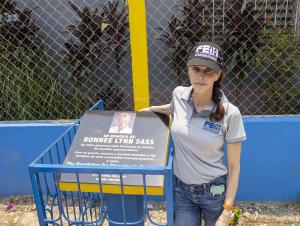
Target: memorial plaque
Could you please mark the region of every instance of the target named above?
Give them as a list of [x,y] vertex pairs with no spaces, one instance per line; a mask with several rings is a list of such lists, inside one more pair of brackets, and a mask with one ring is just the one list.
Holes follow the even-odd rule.
[[[80,125],[73,140],[69,151],[65,159],[64,164],[71,165],[76,165],[123,166],[144,166],[148,167],[155,166],[165,166],[167,162],[169,138],[170,138],[169,130],[171,120],[168,116],[151,112],[133,112],[93,111],[90,110],[85,112],[80,121]],[[143,179],[142,175],[135,175],[123,174],[124,194],[144,194]],[[101,174],[102,192],[117,194],[121,192],[119,175],[109,174]],[[79,174],[79,178],[81,191],[88,192],[100,192],[98,174]],[[159,175],[146,175],[146,184],[147,194],[156,195],[163,195],[164,176]],[[77,182],[75,174],[62,173],[59,184],[61,190],[70,191],[77,191]]]

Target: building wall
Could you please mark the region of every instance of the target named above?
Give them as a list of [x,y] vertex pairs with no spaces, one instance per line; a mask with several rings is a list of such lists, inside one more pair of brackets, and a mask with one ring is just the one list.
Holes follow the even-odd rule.
[[[260,116],[252,117],[246,116],[243,118],[247,135],[247,140],[243,143],[241,159],[241,168],[240,181],[236,200],[297,200],[300,189],[300,141],[299,136],[300,120],[300,116]],[[45,122],[13,122],[9,123],[0,123],[0,177],[5,179],[6,183],[2,183],[0,187],[0,196],[4,196],[22,194],[31,194],[31,187],[27,168],[30,163],[42,153],[44,149],[55,141],[71,124],[69,123]]]

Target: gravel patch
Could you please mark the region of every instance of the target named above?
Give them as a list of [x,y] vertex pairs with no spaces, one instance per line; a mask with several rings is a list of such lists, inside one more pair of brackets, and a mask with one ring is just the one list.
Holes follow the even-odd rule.
[[[235,206],[241,209],[241,214],[238,225],[255,226],[300,226],[300,202],[237,202]],[[35,205],[31,196],[15,196],[11,197],[0,197],[0,226],[37,226],[38,222]],[[155,222],[161,224],[166,223],[166,217],[165,204],[162,202],[150,202],[148,205],[150,218]],[[147,226],[153,225],[147,219],[144,224]],[[7,210],[7,204],[11,202],[11,209]],[[102,225],[108,226],[107,221]]]

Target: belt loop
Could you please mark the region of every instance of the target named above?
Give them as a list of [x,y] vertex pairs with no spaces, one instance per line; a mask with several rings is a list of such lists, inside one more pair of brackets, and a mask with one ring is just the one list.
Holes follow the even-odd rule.
[[191,192],[194,192],[194,186],[190,185],[189,187]]
[[175,176],[176,180],[176,187],[178,187],[182,184],[180,184],[180,179],[179,178]]
[[203,186],[204,191],[207,191],[207,187],[208,187],[206,183],[204,183]]

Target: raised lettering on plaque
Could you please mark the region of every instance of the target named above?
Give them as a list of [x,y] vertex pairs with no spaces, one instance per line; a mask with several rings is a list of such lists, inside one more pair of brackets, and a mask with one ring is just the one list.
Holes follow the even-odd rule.
[[[89,110],[85,112],[80,121],[80,125],[73,140],[70,148],[63,164],[72,165],[126,166],[143,166],[148,167],[165,166],[167,162],[169,140],[170,136],[169,131],[171,119],[168,116],[151,112],[132,112],[94,111]],[[120,183],[120,176],[117,174],[100,174],[86,174],[80,173],[79,178],[80,188],[82,192],[100,192],[99,179],[101,179],[102,189],[103,193],[119,194],[121,192]],[[123,188],[125,194],[144,194],[143,179],[142,175],[137,175],[123,174]],[[161,175],[146,175],[146,189],[148,195],[163,195],[164,177]],[[60,189],[64,191],[78,191],[76,174],[72,173],[62,173],[60,178],[59,185]]]

